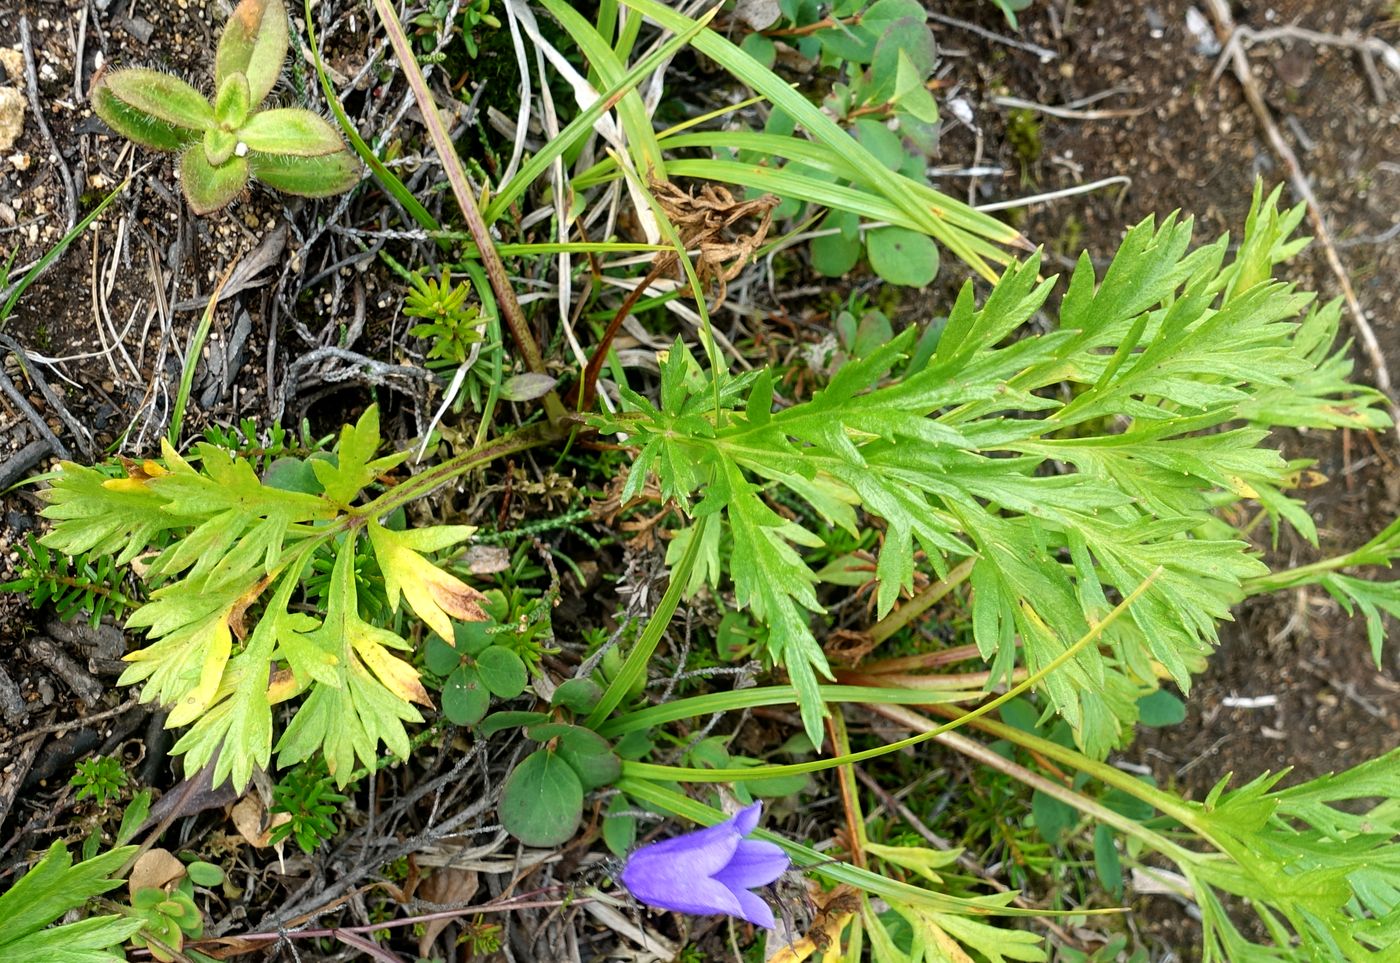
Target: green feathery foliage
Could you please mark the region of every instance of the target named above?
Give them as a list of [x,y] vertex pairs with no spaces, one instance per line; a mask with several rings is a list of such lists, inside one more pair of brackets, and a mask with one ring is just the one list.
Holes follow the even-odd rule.
[[1048,302],[1056,279],[1041,280],[1039,255],[1009,268],[979,308],[971,282],[963,288],[931,357],[918,369],[906,364],[916,333],[909,329],[882,348],[847,364],[811,400],[777,410],[770,372],[707,375],[678,341],[663,364],[659,406],[624,389],[629,413],[595,419],[603,430],[626,434],[641,448],[623,497],[636,496],[648,476],[695,521],[672,545],[673,559],[695,538],[704,542],[690,590],[729,574],[738,602],[768,626],[769,651],[791,674],[810,737],[819,742],[822,713],[817,681],[829,670],[810,622],[822,609],[799,547],[820,545],[817,535],[769,507],[765,490],[777,485],[804,501],[829,524],[856,533],[858,507],[882,520],[886,532],[878,563],[880,616],[912,589],[916,545],[939,576],[971,558],[972,615],[977,643],[999,681],[1021,661],[1034,673],[1081,637],[1120,599],[1162,570],[1132,611],[1044,685],[1087,753],[1101,757],[1129,733],[1138,700],[1167,675],[1184,688],[1217,640],[1217,626],[1243,596],[1242,582],[1269,571],[1244,541],[1212,531],[1220,496],[1253,500],[1315,541],[1315,530],[1299,502],[1284,492],[1297,470],[1265,443],[1272,424],[1372,428],[1389,424],[1378,392],[1348,383],[1345,349],[1334,352],[1339,312],[1272,278],[1272,267],[1298,247],[1287,238],[1302,212],[1276,213],[1276,195],[1256,201],[1238,257],[1226,264],[1228,237],[1191,251],[1191,221],[1143,222],[1130,231],[1101,279],[1085,255],[1075,267],[1051,330],[1027,334],[1022,329]]

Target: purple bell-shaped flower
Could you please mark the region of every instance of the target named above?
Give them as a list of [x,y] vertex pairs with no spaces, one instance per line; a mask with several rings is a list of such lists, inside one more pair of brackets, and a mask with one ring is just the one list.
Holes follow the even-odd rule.
[[751,889],[771,883],[790,867],[790,858],[774,843],[743,838],[755,829],[761,816],[761,803],[755,802],[720,824],[641,847],[629,856],[620,881],[636,899],[654,908],[698,915],[722,914],[737,917],[764,928],[775,927],[773,910]]

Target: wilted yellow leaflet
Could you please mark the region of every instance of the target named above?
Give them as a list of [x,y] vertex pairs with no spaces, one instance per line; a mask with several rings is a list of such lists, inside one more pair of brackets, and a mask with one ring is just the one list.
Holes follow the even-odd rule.
[[488,617],[481,606],[484,596],[457,578],[441,570],[421,555],[419,551],[435,551],[461,541],[475,530],[468,526],[442,526],[394,533],[370,519],[368,529],[375,554],[385,579],[386,595],[391,606],[397,610],[401,593],[417,616],[443,639],[454,639],[451,617],[466,621],[485,621]]
[[204,658],[198,683],[171,711],[166,724],[170,728],[189,724],[199,717],[209,706],[216,693],[231,651],[232,635],[230,625],[230,618],[237,603],[236,601],[209,618],[199,632],[189,640],[189,645],[202,645],[204,649]]

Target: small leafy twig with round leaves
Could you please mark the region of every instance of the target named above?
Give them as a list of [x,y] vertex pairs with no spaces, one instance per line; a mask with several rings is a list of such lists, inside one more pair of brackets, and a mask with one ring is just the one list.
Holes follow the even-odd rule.
[[91,91],[94,110],[114,131],[147,148],[181,153],[180,174],[184,192],[196,214],[208,214],[226,206],[245,189],[250,177],[281,191],[315,198],[346,192],[359,181],[359,165],[334,128],[320,116],[301,108],[260,109],[277,80],[288,51],[288,19],[282,0],[241,0],[224,28],[215,60],[215,97],[212,103],[191,85],[176,77],[150,68],[127,68],[100,75]]

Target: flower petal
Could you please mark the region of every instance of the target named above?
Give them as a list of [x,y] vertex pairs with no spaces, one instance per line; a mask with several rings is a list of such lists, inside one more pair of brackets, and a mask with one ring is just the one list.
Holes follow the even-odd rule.
[[776,925],[773,911],[763,899],[748,890],[740,890],[733,893],[743,911],[732,914],[764,929],[774,929]]
[[741,836],[746,836],[756,829],[762,813],[762,801],[756,801],[738,812],[729,820],[734,826],[737,833]]
[[701,877],[712,877],[727,865],[740,843],[740,838],[726,823],[641,847],[629,857],[623,877],[625,883],[631,871],[650,877],[675,877],[679,888],[684,888],[690,880]]
[[[696,915],[730,915],[748,919],[745,906],[739,895],[715,880],[678,871],[673,874],[660,875],[634,873],[630,863],[622,878],[623,883],[636,899],[654,908]],[[753,896],[744,890],[743,896]]]
[[769,884],[780,877],[790,866],[790,859],[784,851],[774,843],[758,840],[742,840],[728,863],[714,877],[732,889],[745,890]]

